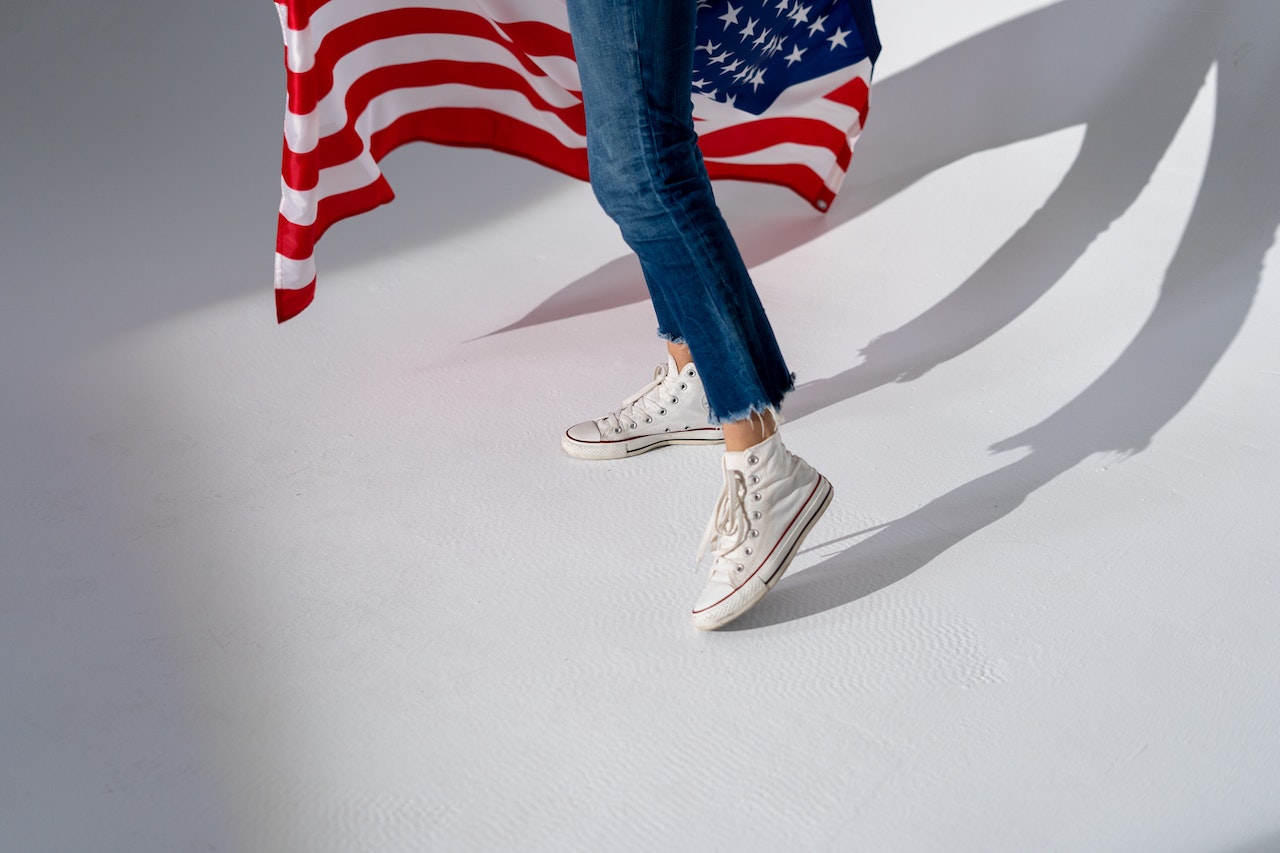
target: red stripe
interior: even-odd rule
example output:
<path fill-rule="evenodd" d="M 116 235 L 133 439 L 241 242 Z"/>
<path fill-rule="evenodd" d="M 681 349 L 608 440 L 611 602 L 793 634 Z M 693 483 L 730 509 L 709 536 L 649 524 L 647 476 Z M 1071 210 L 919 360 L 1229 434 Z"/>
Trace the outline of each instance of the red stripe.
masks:
<path fill-rule="evenodd" d="M 834 101 L 856 109 L 860 113 L 864 113 L 868 107 L 869 89 L 866 81 L 861 77 L 856 77 L 824 96 L 828 100 Z"/>
<path fill-rule="evenodd" d="M 313 255 L 315 240 L 313 227 L 309 225 L 299 225 L 289 220 L 282 214 L 278 214 L 276 246 L 276 253 L 293 260 L 305 260 Z"/>
<path fill-rule="evenodd" d="M 820 211 L 827 211 L 834 196 L 821 177 L 805 166 L 794 164 L 771 165 L 731 163 L 708 160 L 706 164 L 709 176 L 714 179 L 736 179 L 784 186 L 795 192 Z"/>
<path fill-rule="evenodd" d="M 710 132 L 699 137 L 699 144 L 705 157 L 719 157 L 736 156 L 784 143 L 794 143 L 817 146 L 834 152 L 847 145 L 847 136 L 844 131 L 818 119 L 786 117 L 755 120 Z"/>
<path fill-rule="evenodd" d="M 309 284 L 299 289 L 275 289 L 275 296 L 276 310 L 278 323 L 282 323 L 302 312 L 312 301 L 314 297 L 316 281 L 314 277 Z"/>
<path fill-rule="evenodd" d="M 580 180 L 587 180 L 586 148 L 569 148 L 549 133 L 504 114 L 487 110 L 470 108 L 438 108 L 406 115 L 372 137 L 369 149 L 376 159 L 380 159 L 396 147 L 412 141 L 424 141 L 463 147 L 482 147 L 525 158 Z"/>
<path fill-rule="evenodd" d="M 276 4 L 287 8 L 287 24 L 292 29 L 306 29 L 314 12 L 327 3 L 330 0 L 275 0 Z"/>
<path fill-rule="evenodd" d="M 856 109 L 859 114 L 859 126 L 864 126 L 869 109 L 869 87 L 867 81 L 859 76 L 826 95 L 826 99 L 831 100 Z"/>
<path fill-rule="evenodd" d="M 300 154 L 289 149 L 287 137 L 282 142 L 282 177 L 286 185 L 292 189 L 300 191 L 308 191 L 314 189 L 318 182 L 319 161 L 313 152 Z"/>

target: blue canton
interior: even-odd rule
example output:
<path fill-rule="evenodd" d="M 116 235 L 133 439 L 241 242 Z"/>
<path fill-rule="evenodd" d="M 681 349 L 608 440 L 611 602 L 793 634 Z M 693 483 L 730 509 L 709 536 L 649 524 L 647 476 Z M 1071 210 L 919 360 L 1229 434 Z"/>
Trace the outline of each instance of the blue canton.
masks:
<path fill-rule="evenodd" d="M 745 0 L 698 0 L 697 29 L 693 82 L 695 92 L 757 115 L 769 107 L 787 88 L 849 66 L 879 52 L 873 25 L 865 45 L 858 24 L 868 27 L 870 3 L 865 0 Z"/>

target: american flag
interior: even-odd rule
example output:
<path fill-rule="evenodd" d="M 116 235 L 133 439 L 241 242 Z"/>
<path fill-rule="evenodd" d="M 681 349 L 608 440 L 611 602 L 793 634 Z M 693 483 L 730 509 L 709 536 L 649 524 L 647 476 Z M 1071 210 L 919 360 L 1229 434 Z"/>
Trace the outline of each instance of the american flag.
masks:
<path fill-rule="evenodd" d="M 389 202 L 394 194 L 377 165 L 392 149 L 413 141 L 484 147 L 523 156 L 580 179 L 587 179 L 584 116 L 563 0 L 275 0 L 284 33 L 287 97 L 275 269 L 277 318 L 282 322 L 301 312 L 313 299 L 316 279 L 315 244 L 331 224 Z M 869 0 L 698 0 L 698 37 L 692 95 L 700 144 L 710 175 L 785 185 L 825 212 L 838 191 L 867 112 L 872 65 L 880 50 Z"/>

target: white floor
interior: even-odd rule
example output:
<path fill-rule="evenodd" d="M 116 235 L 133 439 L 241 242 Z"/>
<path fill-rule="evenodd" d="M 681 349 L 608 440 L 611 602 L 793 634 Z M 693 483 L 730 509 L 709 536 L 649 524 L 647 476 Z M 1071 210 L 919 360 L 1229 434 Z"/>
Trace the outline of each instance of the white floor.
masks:
<path fill-rule="evenodd" d="M 823 218 L 781 189 L 726 183 L 719 189 L 801 386 L 789 401 L 786 440 L 835 482 L 837 499 L 781 585 L 730 631 L 698 634 L 686 613 L 702 582 L 691 558 L 719 487 L 716 449 L 672 449 L 617 463 L 578 463 L 558 451 L 562 427 L 603 411 L 645 381 L 661 352 L 634 265 L 585 186 L 502 155 L 412 145 L 384 164 L 400 200 L 325 237 L 317 303 L 277 328 L 270 293 L 283 80 L 277 22 L 269 3 L 0 2 L 0 672 L 0 851 L 792 850 L 933 851 L 1280 851 L 1280 535 L 1276 525 L 1280 478 L 1280 255 L 1280 6 L 1271 0 L 884 1 L 882 58 L 870 122 L 841 201 Z"/>

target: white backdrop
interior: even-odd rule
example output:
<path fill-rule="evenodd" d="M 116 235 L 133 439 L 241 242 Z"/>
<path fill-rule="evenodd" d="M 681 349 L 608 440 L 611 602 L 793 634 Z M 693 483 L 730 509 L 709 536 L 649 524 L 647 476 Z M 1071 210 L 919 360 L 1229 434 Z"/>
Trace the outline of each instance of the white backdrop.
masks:
<path fill-rule="evenodd" d="M 884 44 L 870 120 L 841 199 L 824 218 L 782 189 L 727 183 L 718 188 L 801 386 L 787 403 L 786 441 L 833 480 L 837 499 L 781 585 L 729 631 L 699 635 L 686 614 L 702 583 L 692 557 L 719 486 L 716 449 L 679 447 L 620 462 L 579 462 L 559 453 L 561 429 L 607 409 L 645 381 L 662 351 L 634 264 L 584 185 L 502 155 L 411 145 L 384 163 L 398 201 L 333 229 L 321 244 L 318 300 L 303 316 L 277 328 L 270 289 L 283 98 L 277 19 L 267 3 L 4 2 L 0 2 L 0 502 L 0 850 L 117 850 L 724 849 L 1258 851 L 1280 848 L 1276 511 L 1280 470 L 1280 286 L 1274 244 L 1280 212 L 1280 8 L 1271 0 L 1011 0 L 976 5 L 907 0 L 878 9 Z"/>

